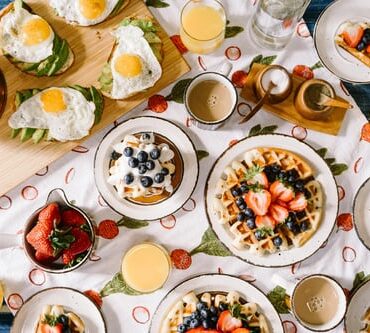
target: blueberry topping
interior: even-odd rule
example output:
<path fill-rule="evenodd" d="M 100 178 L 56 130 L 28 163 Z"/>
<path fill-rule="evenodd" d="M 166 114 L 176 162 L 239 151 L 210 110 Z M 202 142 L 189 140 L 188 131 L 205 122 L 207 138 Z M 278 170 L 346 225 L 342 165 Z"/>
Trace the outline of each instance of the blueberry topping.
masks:
<path fill-rule="evenodd" d="M 245 204 L 245 202 L 243 198 L 242 197 L 238 197 L 236 200 L 236 203 L 239 208 L 240 206 L 241 205 Z"/>
<path fill-rule="evenodd" d="M 161 153 L 160 149 L 156 148 L 154 148 L 150 153 L 150 157 L 154 160 L 158 159 L 159 158 Z"/>
<path fill-rule="evenodd" d="M 213 324 L 212 326 L 212 321 L 210 319 L 206 319 L 202 321 L 202 326 L 206 329 L 212 328 Z"/>
<path fill-rule="evenodd" d="M 296 213 L 297 218 L 301 220 L 302 219 L 307 216 L 306 215 L 306 214 L 304 210 L 303 211 L 297 212 Z"/>
<path fill-rule="evenodd" d="M 255 222 L 253 218 L 248 218 L 246 222 L 247 227 L 250 229 L 255 229 L 256 227 Z"/>
<path fill-rule="evenodd" d="M 299 175 L 296 169 L 292 169 L 287 172 L 287 173 L 289 183 L 290 182 L 292 182 L 298 179 L 299 177 Z M 289 179 L 293 179 L 291 180 L 289 180 Z"/>
<path fill-rule="evenodd" d="M 361 42 L 357 45 L 356 49 L 361 52 L 362 51 L 367 47 L 366 43 L 364 43 L 363 41 Z"/>
<path fill-rule="evenodd" d="M 235 197 L 240 196 L 242 193 L 241 189 L 238 187 L 234 187 L 233 189 L 232 187 L 231 194 Z"/>
<path fill-rule="evenodd" d="M 287 181 L 288 177 L 286 172 L 282 170 L 278 173 L 278 178 L 284 181 Z"/>
<path fill-rule="evenodd" d="M 164 175 L 160 173 L 157 173 L 154 177 L 154 181 L 159 184 L 160 182 L 161 184 L 164 180 Z"/>
<path fill-rule="evenodd" d="M 147 161 L 148 160 L 148 156 L 147 152 L 143 151 L 141 151 L 137 154 L 137 158 L 139 162 L 143 163 Z"/>
<path fill-rule="evenodd" d="M 194 311 L 191 315 L 191 319 L 199 319 L 200 318 L 200 314 L 199 311 L 195 310 L 197 311 Z"/>
<path fill-rule="evenodd" d="M 145 164 L 146 168 L 149 170 L 153 170 L 155 168 L 155 164 L 154 161 L 150 160 L 148 160 Z"/>
<path fill-rule="evenodd" d="M 143 133 L 141 137 L 142 140 L 150 140 L 151 137 L 149 133 Z"/>
<path fill-rule="evenodd" d="M 128 165 L 132 168 L 136 168 L 139 164 L 139 162 L 137 158 L 133 157 L 131 157 L 128 161 Z"/>
<path fill-rule="evenodd" d="M 247 193 L 249 190 L 248 186 L 246 184 L 242 184 L 240 187 L 240 189 L 242 192 L 243 193 Z"/>
<path fill-rule="evenodd" d="M 177 328 L 177 332 L 180 333 L 184 333 L 188 330 L 187 329 L 186 325 L 182 324 L 179 324 Z"/>
<path fill-rule="evenodd" d="M 300 226 L 297 224 L 293 224 L 291 231 L 295 234 L 299 234 L 301 231 Z"/>
<path fill-rule="evenodd" d="M 300 230 L 303 232 L 309 229 L 309 223 L 307 221 L 303 221 L 300 226 Z"/>
<path fill-rule="evenodd" d="M 303 192 L 305 188 L 304 185 L 303 181 L 299 180 L 295 182 L 294 187 L 295 190 L 301 192 Z"/>
<path fill-rule="evenodd" d="M 123 152 L 126 157 L 130 157 L 132 156 L 134 151 L 132 147 L 125 147 Z"/>
<path fill-rule="evenodd" d="M 165 176 L 169 174 L 169 169 L 164 167 L 163 169 L 162 167 L 161 173 Z"/>
<path fill-rule="evenodd" d="M 292 220 L 288 220 L 286 223 L 287 228 L 290 230 L 292 230 L 294 228 L 295 222 Z"/>
<path fill-rule="evenodd" d="M 244 210 L 248 207 L 247 206 L 245 202 L 243 203 L 240 205 L 239 204 L 239 209 Z"/>
<path fill-rule="evenodd" d="M 221 302 L 219 305 L 219 310 L 222 311 L 228 310 L 228 305 L 225 303 Z"/>
<path fill-rule="evenodd" d="M 139 174 L 145 174 L 147 172 L 147 168 L 145 164 L 140 164 L 138 168 Z"/>
<path fill-rule="evenodd" d="M 207 307 L 206 303 L 202 302 L 198 302 L 196 306 L 197 310 L 200 311 L 207 308 Z"/>
<path fill-rule="evenodd" d="M 292 212 L 289 212 L 289 217 L 288 215 L 287 221 L 290 221 L 295 222 L 297 219 L 296 213 Z"/>
<path fill-rule="evenodd" d="M 117 160 L 123 155 L 118 153 L 119 152 L 113 151 L 111 155 L 111 159 L 113 160 Z"/>
<path fill-rule="evenodd" d="M 152 178 L 147 176 L 143 176 L 145 177 L 141 177 L 140 180 L 143 187 L 147 188 L 151 186 L 152 186 L 153 182 Z"/>
<path fill-rule="evenodd" d="M 264 169 L 264 171 L 270 183 L 276 180 L 278 174 L 280 170 L 280 167 L 276 164 L 269 164 L 271 165 L 267 165 Z"/>
<path fill-rule="evenodd" d="M 252 209 L 248 208 L 247 207 L 244 211 L 245 214 L 247 218 L 251 218 L 254 217 L 254 213 Z"/>
<path fill-rule="evenodd" d="M 243 212 L 240 212 L 237 216 L 237 220 L 241 222 L 245 220 L 246 216 Z"/>
<path fill-rule="evenodd" d="M 280 247 L 282 244 L 282 238 L 278 236 L 279 237 L 274 238 L 273 242 L 276 247 Z"/>
<path fill-rule="evenodd" d="M 183 323 L 184 325 L 189 326 L 192 319 L 191 316 L 186 316 L 185 318 L 184 316 Z"/>
<path fill-rule="evenodd" d="M 68 326 L 69 324 L 69 318 L 65 315 L 63 314 L 58 317 L 58 322 L 62 324 L 64 326 Z"/>
<path fill-rule="evenodd" d="M 218 314 L 218 310 L 215 306 L 211 305 L 209 309 L 212 315 L 217 315 Z"/>
<path fill-rule="evenodd" d="M 210 317 L 211 313 L 210 313 L 209 309 L 205 308 L 201 310 L 200 313 L 201 317 L 205 319 L 209 317 Z"/>
<path fill-rule="evenodd" d="M 306 188 L 305 188 L 303 192 L 306 199 L 310 199 L 312 196 L 310 191 Z"/>
<path fill-rule="evenodd" d="M 213 316 L 212 318 L 211 316 L 211 322 L 214 324 L 212 325 L 216 325 L 218 321 L 218 317 L 217 316 Z"/>
<path fill-rule="evenodd" d="M 367 45 L 369 45 L 370 44 L 370 29 L 368 29 L 366 29 L 364 35 L 362 39 L 362 42 L 366 44 Z M 369 32 L 367 35 L 366 32 L 368 30 Z"/>
<path fill-rule="evenodd" d="M 189 328 L 195 328 L 199 326 L 200 326 L 200 322 L 197 318 L 193 318 L 195 319 L 192 319 L 189 326 L 191 327 Z"/>
<path fill-rule="evenodd" d="M 124 180 L 127 185 L 131 184 L 134 180 L 134 177 L 132 173 L 130 173 L 124 176 Z"/>
<path fill-rule="evenodd" d="M 255 236 L 257 240 L 261 240 L 264 239 L 264 236 L 262 231 L 258 229 L 257 229 L 254 234 L 255 234 Z"/>

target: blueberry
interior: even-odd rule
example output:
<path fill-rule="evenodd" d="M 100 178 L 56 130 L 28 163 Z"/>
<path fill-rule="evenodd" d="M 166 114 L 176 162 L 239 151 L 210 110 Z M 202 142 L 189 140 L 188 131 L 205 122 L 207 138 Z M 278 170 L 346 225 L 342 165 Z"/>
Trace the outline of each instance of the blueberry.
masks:
<path fill-rule="evenodd" d="M 58 317 L 58 322 L 62 324 L 64 326 L 68 326 L 69 322 L 69 318 L 65 315 L 63 314 Z"/>
<path fill-rule="evenodd" d="M 297 180 L 294 185 L 295 190 L 300 191 L 298 192 L 303 192 L 305 187 L 304 188 L 304 184 L 302 180 Z"/>
<path fill-rule="evenodd" d="M 161 173 L 157 173 L 154 177 L 154 181 L 159 184 L 163 182 L 164 180 L 164 175 Z"/>
<path fill-rule="evenodd" d="M 152 186 L 153 182 L 152 178 L 147 176 L 142 177 L 140 179 L 141 183 L 143 186 L 143 187 L 147 188 L 151 186 Z"/>
<path fill-rule="evenodd" d="M 149 170 L 153 170 L 155 168 L 155 164 L 152 160 L 148 160 L 145 164 L 146 168 Z"/>
<path fill-rule="evenodd" d="M 111 159 L 113 160 L 117 160 L 123 155 L 118 153 L 119 152 L 113 151 L 111 155 Z"/>
<path fill-rule="evenodd" d="M 123 152 L 126 157 L 130 157 L 133 155 L 133 151 L 134 152 L 132 147 L 125 147 Z"/>
<path fill-rule="evenodd" d="M 140 164 L 138 168 L 139 174 L 145 174 L 147 172 L 147 168 L 145 164 Z"/>
<path fill-rule="evenodd" d="M 246 217 L 244 213 L 242 212 L 240 212 L 237 216 L 237 220 L 242 222 L 243 221 L 244 221 Z"/>
<path fill-rule="evenodd" d="M 365 49 L 367 45 L 363 41 L 361 42 L 357 45 L 356 49 L 361 52 L 362 51 Z"/>
<path fill-rule="evenodd" d="M 228 310 L 228 305 L 225 303 L 221 302 L 219 305 L 219 309 L 220 311 L 224 311 Z"/>
<path fill-rule="evenodd" d="M 245 210 L 247 207 L 246 203 L 244 202 L 243 204 L 239 205 L 239 207 L 241 210 Z"/>
<path fill-rule="evenodd" d="M 301 220 L 302 219 L 305 217 L 306 217 L 306 213 L 304 210 L 300 212 L 296 212 L 296 214 L 297 218 Z"/>
<path fill-rule="evenodd" d="M 295 222 L 297 219 L 296 213 L 292 212 L 289 212 L 289 215 L 287 219 L 289 221 Z"/>
<path fill-rule="evenodd" d="M 169 174 L 169 169 L 164 167 L 164 168 L 161 169 L 161 173 L 165 176 Z"/>
<path fill-rule="evenodd" d="M 196 306 L 197 310 L 200 311 L 207 308 L 207 307 L 206 303 L 202 302 L 198 302 Z"/>
<path fill-rule="evenodd" d="M 303 232 L 309 229 L 309 223 L 307 221 L 303 221 L 300 226 L 300 230 Z"/>
<path fill-rule="evenodd" d="M 364 36 L 370 36 L 370 28 L 366 28 L 364 32 Z"/>
<path fill-rule="evenodd" d="M 160 149 L 156 148 L 154 148 L 150 153 L 150 157 L 154 160 L 158 159 L 159 158 L 161 153 Z"/>
<path fill-rule="evenodd" d="M 292 179 L 293 179 L 293 181 L 297 180 L 299 177 L 299 175 L 296 169 L 292 169 L 287 172 L 287 176 Z"/>
<path fill-rule="evenodd" d="M 62 332 L 63 333 L 72 333 L 70 328 L 68 326 L 64 326 Z"/>
<path fill-rule="evenodd" d="M 191 328 L 195 328 L 199 326 L 200 326 L 200 321 L 196 318 L 195 318 L 191 320 L 189 327 Z"/>
<path fill-rule="evenodd" d="M 211 313 L 210 313 L 209 309 L 205 308 L 201 310 L 200 313 L 201 317 L 205 319 L 209 317 L 210 317 Z"/>
<path fill-rule="evenodd" d="M 183 324 L 179 324 L 177 328 L 177 332 L 180 333 L 185 333 L 187 331 L 187 327 Z"/>
<path fill-rule="evenodd" d="M 245 202 L 243 198 L 242 197 L 238 197 L 236 200 L 237 207 L 238 206 L 245 204 Z"/>
<path fill-rule="evenodd" d="M 200 318 L 200 314 L 199 311 L 195 310 L 197 311 L 194 311 L 191 315 L 191 319 L 196 319 Z"/>
<path fill-rule="evenodd" d="M 131 184 L 134 180 L 134 177 L 132 173 L 128 173 L 128 174 L 124 176 L 124 181 L 127 185 Z"/>
<path fill-rule="evenodd" d="M 139 162 L 143 163 L 147 161 L 148 160 L 148 156 L 147 152 L 143 151 L 141 151 L 137 154 L 137 158 Z"/>
<path fill-rule="evenodd" d="M 218 310 L 215 306 L 211 305 L 209 309 L 212 315 L 217 315 L 218 314 Z"/>
<path fill-rule="evenodd" d="M 292 230 L 295 224 L 296 223 L 292 220 L 288 220 L 286 223 L 287 228 L 290 230 Z"/>
<path fill-rule="evenodd" d="M 286 181 L 288 177 L 285 171 L 281 170 L 278 174 L 278 178 L 284 181 Z"/>
<path fill-rule="evenodd" d="M 184 325 L 189 326 L 192 319 L 191 316 L 186 316 L 185 318 L 184 316 L 183 323 Z"/>
<path fill-rule="evenodd" d="M 132 168 L 136 168 L 139 164 L 139 162 L 137 158 L 133 157 L 131 157 L 128 161 L 128 165 Z"/>
<path fill-rule="evenodd" d="M 214 324 L 212 325 L 216 325 L 218 321 L 218 317 L 217 316 L 213 316 L 212 318 L 211 316 L 211 322 Z"/>
<path fill-rule="evenodd" d="M 243 193 L 247 193 L 249 190 L 248 185 L 244 184 L 243 183 L 240 187 L 240 189 L 242 192 Z"/>
<path fill-rule="evenodd" d="M 369 45 L 370 43 L 370 30 L 369 28 L 369 32 L 368 34 L 364 34 L 363 39 L 362 37 L 362 42 L 366 44 L 367 45 Z"/>
<path fill-rule="evenodd" d="M 202 326 L 206 329 L 212 328 L 213 324 L 212 326 L 212 321 L 210 319 L 206 319 L 202 321 Z"/>
<path fill-rule="evenodd" d="M 142 140 L 150 140 L 151 137 L 149 133 L 143 133 L 141 137 Z"/>
<path fill-rule="evenodd" d="M 240 196 L 242 193 L 241 189 L 239 187 L 235 187 L 231 190 L 231 194 L 235 197 Z"/>
<path fill-rule="evenodd" d="M 276 247 L 280 247 L 282 244 L 282 238 L 278 236 L 279 237 L 274 238 L 273 242 Z"/>
<path fill-rule="evenodd" d="M 256 227 L 255 222 L 253 218 L 248 218 L 246 222 L 247 227 L 250 229 L 255 229 Z"/>
<path fill-rule="evenodd" d="M 301 231 L 300 226 L 297 224 L 293 224 L 293 226 L 291 230 L 294 234 L 299 234 Z"/>
<path fill-rule="evenodd" d="M 264 239 L 264 236 L 261 230 L 256 230 L 255 233 L 254 233 L 257 240 L 261 240 Z"/>
<path fill-rule="evenodd" d="M 254 213 L 252 209 L 248 208 L 247 207 L 244 211 L 245 214 L 247 218 L 251 218 L 254 217 Z"/>

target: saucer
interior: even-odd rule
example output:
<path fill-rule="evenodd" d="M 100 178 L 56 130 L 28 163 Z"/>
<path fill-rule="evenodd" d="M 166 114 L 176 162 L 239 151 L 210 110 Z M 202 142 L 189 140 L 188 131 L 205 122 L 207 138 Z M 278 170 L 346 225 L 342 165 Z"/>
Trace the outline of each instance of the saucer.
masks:
<path fill-rule="evenodd" d="M 181 128 L 170 121 L 154 117 L 146 116 L 141 117 L 130 118 L 108 132 L 102 140 L 98 147 L 95 155 L 94 166 L 95 183 L 99 192 L 107 204 L 118 213 L 133 219 L 142 220 L 157 220 L 174 213 L 186 203 L 192 194 L 196 186 L 198 178 L 199 170 L 198 159 L 194 145 L 188 136 Z M 115 188 L 107 182 L 113 146 L 123 140 L 126 135 L 145 132 L 149 132 L 160 135 L 173 144 L 176 148 L 181 156 L 182 162 L 182 174 L 181 181 L 176 190 L 165 200 L 148 205 L 143 205 L 132 200 L 124 199 L 120 198 Z"/>
<path fill-rule="evenodd" d="M 366 248 L 370 251 L 370 178 L 368 178 L 360 187 L 355 197 L 353 205 L 353 215 L 355 227 L 358 236 L 361 241 Z"/>
<path fill-rule="evenodd" d="M 370 83 L 370 68 L 357 59 L 338 47 L 335 41 L 335 37 L 340 26 L 347 21 L 352 21 L 356 22 L 363 21 L 370 21 L 370 2 L 362 0 L 337 0 L 328 5 L 319 17 L 315 26 L 314 37 L 315 46 L 319 57 L 324 66 L 335 75 L 342 80 L 352 83 Z M 368 12 L 368 17 L 363 15 Z"/>

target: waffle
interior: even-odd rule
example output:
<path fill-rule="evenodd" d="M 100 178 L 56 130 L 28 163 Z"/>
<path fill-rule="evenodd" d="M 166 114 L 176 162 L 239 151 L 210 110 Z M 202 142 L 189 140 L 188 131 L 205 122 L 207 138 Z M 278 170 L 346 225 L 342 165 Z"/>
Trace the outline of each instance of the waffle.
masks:
<path fill-rule="evenodd" d="M 197 309 L 197 304 L 200 302 L 204 302 L 209 309 L 212 305 L 217 308 L 219 307 L 221 303 L 228 305 L 230 307 L 236 304 L 240 304 L 240 313 L 248 318 L 248 327 L 251 329 L 256 328 L 261 333 L 269 333 L 269 327 L 265 316 L 260 312 L 256 303 L 246 302 L 241 300 L 240 296 L 235 290 L 228 293 L 218 292 L 206 292 L 198 296 L 192 291 L 191 291 L 175 304 L 167 314 L 162 323 L 160 333 L 173 333 L 178 332 L 178 326 L 184 322 L 184 318 L 192 315 Z"/>
<path fill-rule="evenodd" d="M 236 249 L 245 250 L 262 255 L 287 250 L 292 247 L 299 247 L 306 243 L 318 229 L 322 215 L 323 199 L 323 195 L 321 186 L 319 182 L 315 180 L 312 168 L 301 158 L 292 152 L 276 148 L 264 147 L 251 150 L 244 153 L 242 159 L 233 161 L 231 165 L 227 166 L 217 184 L 213 204 L 214 211 L 220 223 L 224 225 L 229 231 L 233 239 L 232 244 Z M 242 210 L 237 206 L 236 197 L 232 194 L 232 190 L 246 184 L 245 177 L 248 172 L 258 167 L 261 173 L 267 165 L 278 165 L 282 171 L 296 170 L 297 179 L 303 181 L 305 197 L 309 197 L 307 204 L 303 211 L 297 212 L 293 214 L 287 209 L 300 229 L 299 233 L 288 228 L 286 223 L 280 223 L 266 232 L 264 239 L 257 239 L 256 235 L 257 225 L 254 228 L 248 227 L 247 222 L 238 220 L 238 215 Z M 274 240 L 279 237 L 280 246 L 274 246 Z M 302 232 L 302 224 L 306 227 Z"/>
<path fill-rule="evenodd" d="M 364 326 L 365 327 L 360 330 L 360 333 L 370 333 L 370 307 L 369 307 L 361 319 L 362 323 Z"/>

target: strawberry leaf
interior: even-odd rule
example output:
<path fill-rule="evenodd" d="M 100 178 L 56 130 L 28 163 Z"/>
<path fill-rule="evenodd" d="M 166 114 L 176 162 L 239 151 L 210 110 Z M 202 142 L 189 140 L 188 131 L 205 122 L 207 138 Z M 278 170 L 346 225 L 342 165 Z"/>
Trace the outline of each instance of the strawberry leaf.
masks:
<path fill-rule="evenodd" d="M 252 60 L 250 64 L 250 68 L 252 67 L 254 63 L 260 63 L 263 58 L 263 55 L 261 54 L 256 56 L 252 59 Z"/>
<path fill-rule="evenodd" d="M 100 297 L 104 297 L 117 293 L 121 293 L 132 296 L 136 295 L 140 295 L 141 293 L 135 290 L 128 286 L 126 282 L 125 282 L 121 273 L 117 273 L 113 278 L 113 279 L 106 284 L 100 292 Z"/>
<path fill-rule="evenodd" d="M 244 28 L 240 26 L 227 26 L 225 30 L 225 38 L 231 38 L 236 36 L 240 33 L 244 31 Z"/>
<path fill-rule="evenodd" d="M 167 3 L 161 0 L 146 0 L 146 2 L 145 2 L 148 7 L 161 8 L 169 7 L 170 5 Z"/>
<path fill-rule="evenodd" d="M 202 237 L 201 243 L 194 249 L 190 252 L 190 255 L 194 255 L 198 253 L 202 253 L 213 256 L 220 256 L 222 257 L 231 256 L 232 254 L 219 240 L 211 228 L 208 228 L 205 232 Z"/>
<path fill-rule="evenodd" d="M 145 227 L 149 225 L 150 224 L 146 221 L 138 220 L 126 217 L 122 217 L 119 221 L 116 222 L 117 226 L 123 226 L 130 229 L 137 229 Z"/>
<path fill-rule="evenodd" d="M 286 290 L 280 286 L 276 286 L 273 290 L 268 293 L 267 296 L 270 301 L 273 305 L 276 310 L 281 314 L 287 314 L 290 312 L 285 300 L 286 298 Z"/>
<path fill-rule="evenodd" d="M 209 153 L 207 151 L 203 150 L 197 150 L 196 152 L 198 160 L 199 161 L 209 156 Z"/>
<path fill-rule="evenodd" d="M 264 57 L 265 58 L 261 59 L 260 63 L 265 65 L 269 65 L 272 64 L 277 57 L 276 55 L 272 56 Z"/>
<path fill-rule="evenodd" d="M 278 127 L 277 125 L 272 125 L 261 128 L 263 127 L 259 124 L 253 127 L 252 127 L 248 135 L 249 137 L 252 136 L 263 134 L 271 134 L 275 132 Z"/>

